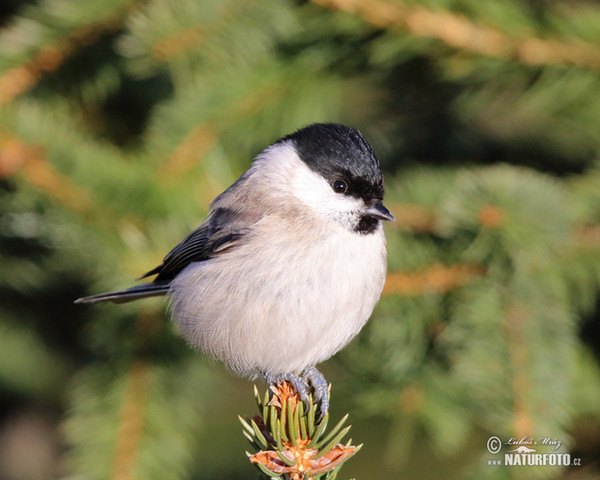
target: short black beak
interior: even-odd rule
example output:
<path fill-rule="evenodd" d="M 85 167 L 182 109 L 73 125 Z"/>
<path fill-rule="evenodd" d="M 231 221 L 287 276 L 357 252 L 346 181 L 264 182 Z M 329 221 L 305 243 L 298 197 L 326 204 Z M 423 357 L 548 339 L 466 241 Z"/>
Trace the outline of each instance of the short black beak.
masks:
<path fill-rule="evenodd" d="M 373 207 L 369 208 L 366 212 L 370 217 L 375 218 L 379 220 L 386 221 L 395 221 L 394 217 L 391 213 L 381 202 L 377 202 Z"/>

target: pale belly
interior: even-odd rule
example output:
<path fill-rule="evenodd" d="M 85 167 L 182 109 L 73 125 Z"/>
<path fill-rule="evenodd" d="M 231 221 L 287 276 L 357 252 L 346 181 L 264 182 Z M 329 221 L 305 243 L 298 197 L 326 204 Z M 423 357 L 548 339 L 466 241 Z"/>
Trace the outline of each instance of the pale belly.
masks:
<path fill-rule="evenodd" d="M 291 232 L 270 248 L 264 248 L 265 242 L 260 240 L 208 261 L 189 265 L 174 281 L 171 292 L 171 306 L 174 319 L 181 332 L 192 345 L 215 357 L 240 374 L 250 376 L 265 372 L 278 373 L 298 373 L 325 360 L 342 348 L 358 333 L 368 319 L 381 293 L 385 279 L 386 265 L 385 239 L 381 228 L 371 235 L 358 235 L 352 232 L 326 236 L 316 240 L 297 232 Z"/>

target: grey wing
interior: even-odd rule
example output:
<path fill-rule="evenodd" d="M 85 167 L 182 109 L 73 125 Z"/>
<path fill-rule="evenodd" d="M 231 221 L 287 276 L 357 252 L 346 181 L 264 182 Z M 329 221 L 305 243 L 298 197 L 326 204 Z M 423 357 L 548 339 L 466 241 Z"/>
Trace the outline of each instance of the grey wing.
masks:
<path fill-rule="evenodd" d="M 236 212 L 226 208 L 218 208 L 213 210 L 205 222 L 190 234 L 166 255 L 161 264 L 143 275 L 140 279 L 155 275 L 154 283 L 164 283 L 169 282 L 180 272 L 191 263 L 204 261 L 236 246 L 250 231 L 253 224 L 257 221 L 259 216 L 247 213 Z"/>
<path fill-rule="evenodd" d="M 213 210 L 205 222 L 166 255 L 161 264 L 143 275 L 140 279 L 154 275 L 158 276 L 151 282 L 124 290 L 99 294 L 77 299 L 74 303 L 96 303 L 110 301 L 116 303 L 120 303 L 153 296 L 160 296 L 168 294 L 171 280 L 189 264 L 204 261 L 235 247 L 251 230 L 253 224 L 257 222 L 261 216 L 257 213 L 243 213 L 224 208 L 218 208 Z"/>

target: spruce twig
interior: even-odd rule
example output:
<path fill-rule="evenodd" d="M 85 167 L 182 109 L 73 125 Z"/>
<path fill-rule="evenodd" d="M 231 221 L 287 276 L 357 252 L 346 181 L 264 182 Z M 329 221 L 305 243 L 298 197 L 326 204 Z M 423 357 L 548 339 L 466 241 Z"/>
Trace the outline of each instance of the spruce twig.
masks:
<path fill-rule="evenodd" d="M 288 480 L 333 480 L 344 462 L 358 452 L 363 445 L 351 446 L 349 440 L 345 445 L 340 442 L 350 429 L 350 425 L 342 429 L 348 415 L 344 416 L 329 433 L 325 432 L 329 416 L 317 414 L 318 406 L 310 395 L 309 404 L 305 405 L 292 385 L 286 381 L 269 388 L 262 399 L 256 387 L 254 387 L 254 394 L 260 414 L 248 419 L 239 418 L 243 428 L 243 433 L 256 452 L 248 455 L 251 463 L 255 464 L 266 478 Z"/>

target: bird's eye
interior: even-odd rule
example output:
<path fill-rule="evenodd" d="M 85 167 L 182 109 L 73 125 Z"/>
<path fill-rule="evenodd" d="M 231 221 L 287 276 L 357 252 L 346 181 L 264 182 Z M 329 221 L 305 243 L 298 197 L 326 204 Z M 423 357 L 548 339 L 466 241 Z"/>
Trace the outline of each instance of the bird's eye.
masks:
<path fill-rule="evenodd" d="M 335 180 L 332 185 L 333 190 L 337 193 L 342 194 L 346 192 L 348 188 L 348 187 L 347 183 L 342 180 Z"/>

